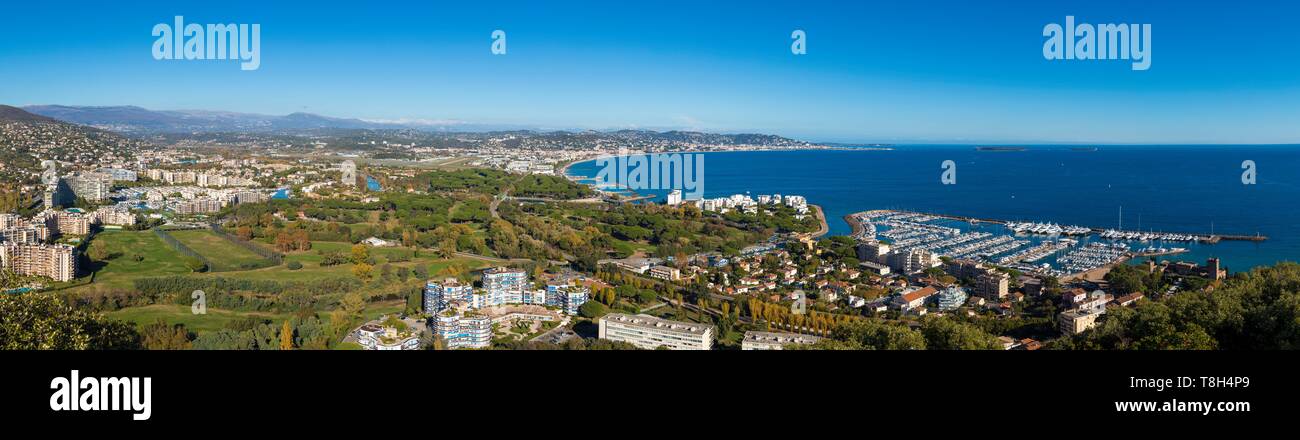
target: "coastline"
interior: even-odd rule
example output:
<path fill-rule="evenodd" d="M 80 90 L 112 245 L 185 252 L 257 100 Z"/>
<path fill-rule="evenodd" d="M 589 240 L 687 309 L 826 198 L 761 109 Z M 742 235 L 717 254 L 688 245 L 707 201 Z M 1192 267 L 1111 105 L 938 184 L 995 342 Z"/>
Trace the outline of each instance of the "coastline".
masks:
<path fill-rule="evenodd" d="M 635 154 L 686 154 L 709 153 L 754 152 L 810 151 L 892 151 L 896 149 L 892 146 L 854 147 L 832 146 L 808 146 L 806 147 L 744 147 L 722 150 L 698 149 L 677 150 L 650 152 L 634 152 L 628 151 L 626 155 Z M 601 154 L 572 160 L 558 167 L 557 172 L 572 181 L 580 180 L 569 174 L 570 168 L 575 164 L 594 160 L 604 157 L 621 157 L 616 154 Z"/>

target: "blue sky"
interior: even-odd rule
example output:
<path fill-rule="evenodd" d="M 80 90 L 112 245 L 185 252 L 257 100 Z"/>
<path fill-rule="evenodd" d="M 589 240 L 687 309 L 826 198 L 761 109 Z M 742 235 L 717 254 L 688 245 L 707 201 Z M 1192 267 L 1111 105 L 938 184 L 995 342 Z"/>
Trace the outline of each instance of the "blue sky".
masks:
<path fill-rule="evenodd" d="M 1300 143 L 1300 53 L 1292 23 L 1300 7 L 1281 0 L 1241 4 L 1162 1 L 953 1 L 807 2 L 599 1 L 351 2 L 25 2 L 6 6 L 0 25 L 0 104 L 137 105 L 153 109 L 202 109 L 281 114 L 299 111 L 376 120 L 422 119 L 563 129 L 672 128 L 724 132 L 767 132 L 818 141 L 869 142 Z M 1153 51 L 1151 70 L 1134 72 L 1125 61 L 1047 61 L 1042 56 L 1044 24 L 1063 23 L 1067 14 L 1084 23 L 1151 23 Z M 261 69 L 241 72 L 237 61 L 157 61 L 151 55 L 153 24 L 170 23 L 179 14 L 189 23 L 260 23 L 262 28 Z M 808 55 L 792 56 L 790 33 L 796 28 L 808 32 Z M 497 28 L 507 32 L 508 55 L 492 56 L 490 33 Z"/>

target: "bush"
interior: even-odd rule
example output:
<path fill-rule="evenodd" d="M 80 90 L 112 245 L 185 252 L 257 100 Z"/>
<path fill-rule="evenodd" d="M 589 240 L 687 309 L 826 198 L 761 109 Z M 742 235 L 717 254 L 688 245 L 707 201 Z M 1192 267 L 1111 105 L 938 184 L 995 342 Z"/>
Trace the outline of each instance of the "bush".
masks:
<path fill-rule="evenodd" d="M 580 315 L 584 317 L 594 319 L 604 315 L 608 311 L 606 306 L 596 301 L 586 301 L 579 309 Z"/>
<path fill-rule="evenodd" d="M 297 261 L 292 261 L 287 264 L 287 268 L 290 270 L 296 270 L 294 271 L 301 269 L 303 266 L 301 262 Z"/>

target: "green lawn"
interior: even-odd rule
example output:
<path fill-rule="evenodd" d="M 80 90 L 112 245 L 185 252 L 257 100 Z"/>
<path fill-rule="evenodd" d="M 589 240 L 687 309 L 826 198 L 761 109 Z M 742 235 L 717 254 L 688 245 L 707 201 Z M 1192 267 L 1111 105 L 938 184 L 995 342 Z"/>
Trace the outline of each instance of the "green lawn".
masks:
<path fill-rule="evenodd" d="M 215 266 L 235 270 L 246 264 L 250 265 L 262 263 L 265 259 L 258 255 L 223 238 L 208 230 L 186 230 L 182 231 L 170 231 L 171 235 L 191 249 L 208 259 Z"/>
<path fill-rule="evenodd" d="M 106 243 L 108 251 L 116 257 L 104 262 L 104 266 L 96 273 L 95 284 L 118 288 L 130 288 L 134 278 L 183 274 L 191 272 L 184 264 L 180 254 L 176 252 L 150 231 L 105 231 L 95 235 L 94 240 Z M 141 261 L 133 260 L 136 255 L 143 257 Z"/>
<path fill-rule="evenodd" d="M 107 318 L 133 322 L 141 326 L 155 322 L 160 319 L 170 324 L 183 324 L 189 330 L 195 332 L 203 332 L 217 330 L 226 327 L 229 323 L 249 317 L 255 317 L 279 321 L 290 318 L 290 315 L 283 315 L 259 312 L 242 312 L 208 308 L 206 314 L 200 315 L 193 314 L 189 305 L 163 304 L 156 304 L 147 306 L 126 308 L 107 313 Z"/>

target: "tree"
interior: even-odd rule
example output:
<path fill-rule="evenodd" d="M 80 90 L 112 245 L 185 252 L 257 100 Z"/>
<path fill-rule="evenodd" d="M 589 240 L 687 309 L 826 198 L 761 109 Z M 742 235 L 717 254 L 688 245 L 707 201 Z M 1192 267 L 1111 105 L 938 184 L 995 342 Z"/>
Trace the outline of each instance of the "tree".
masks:
<path fill-rule="evenodd" d="M 94 240 L 88 245 L 87 254 L 92 260 L 103 261 L 109 259 L 110 253 L 107 248 L 107 245 L 101 240 Z"/>
<path fill-rule="evenodd" d="M 141 329 L 142 343 L 143 348 L 150 350 L 185 350 L 191 348 L 191 341 L 189 333 L 183 325 L 170 325 L 161 319 L 159 319 L 153 323 L 146 325 Z"/>
<path fill-rule="evenodd" d="M 373 267 L 369 264 L 363 262 L 355 265 L 352 269 L 352 273 L 359 279 L 363 281 L 369 281 L 373 276 Z"/>
<path fill-rule="evenodd" d="M 133 325 L 125 322 L 106 319 L 100 314 L 72 307 L 59 298 L 51 294 L 0 295 L 0 350 L 75 350 L 98 349 L 103 350 L 140 348 L 140 336 Z"/>
<path fill-rule="evenodd" d="M 581 316 L 592 319 L 599 318 L 608 312 L 607 306 L 595 301 L 588 301 L 579 306 L 579 312 Z"/>
<path fill-rule="evenodd" d="M 370 258 L 370 254 L 368 246 L 361 244 L 356 244 L 351 249 L 351 262 L 354 264 L 359 264 L 367 262 Z"/>
<path fill-rule="evenodd" d="M 994 350 L 1002 348 L 996 337 L 975 326 L 954 321 L 945 317 L 932 317 L 924 320 L 922 327 L 922 333 L 925 337 L 927 349 L 936 350 Z"/>
<path fill-rule="evenodd" d="M 288 320 L 284 320 L 280 333 L 280 350 L 293 350 L 293 331 Z"/>

